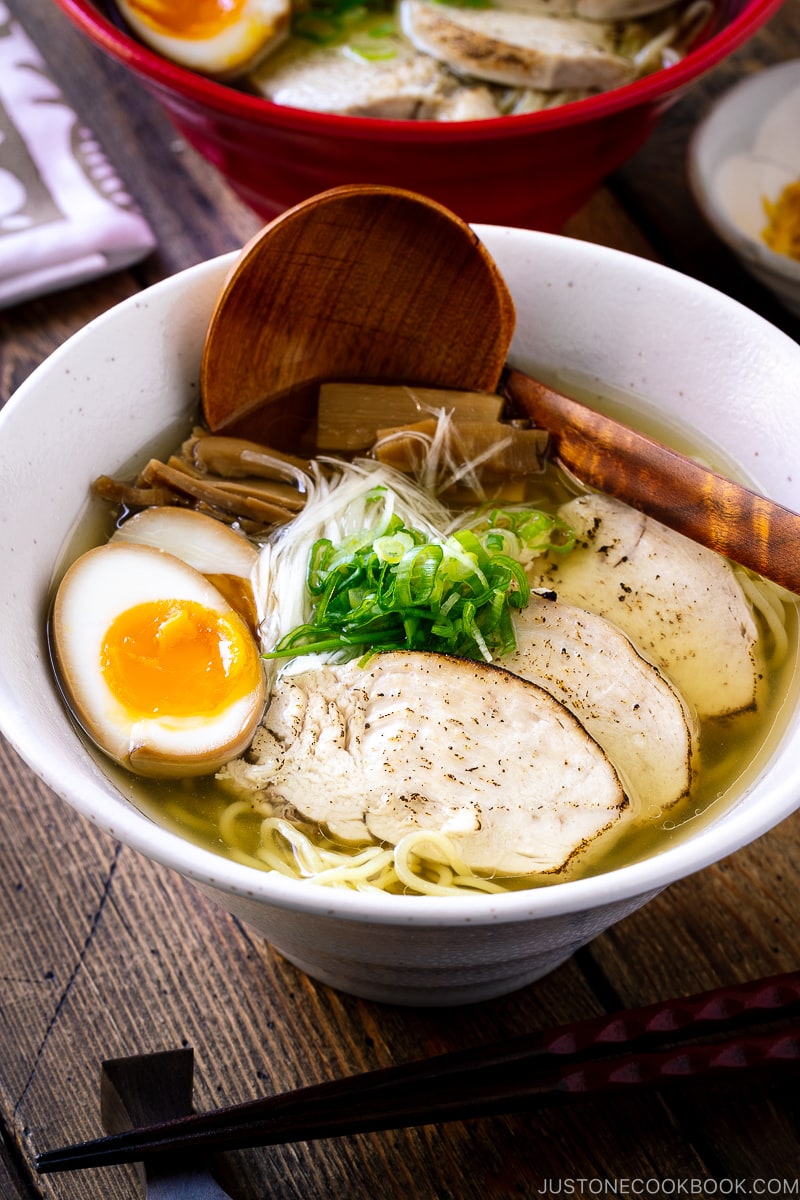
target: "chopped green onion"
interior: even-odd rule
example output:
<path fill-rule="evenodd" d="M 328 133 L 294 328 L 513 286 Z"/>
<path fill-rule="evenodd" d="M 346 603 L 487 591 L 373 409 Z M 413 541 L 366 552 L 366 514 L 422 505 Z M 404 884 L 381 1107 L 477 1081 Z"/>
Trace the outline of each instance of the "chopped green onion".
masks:
<path fill-rule="evenodd" d="M 344 47 L 345 52 L 367 62 L 373 62 L 386 61 L 397 57 L 397 46 L 387 39 L 377 40 L 372 43 L 361 41 L 352 41 Z"/>
<path fill-rule="evenodd" d="M 435 0 L 436 3 L 443 4 L 452 7 L 456 7 L 470 9 L 488 9 L 494 7 L 492 0 Z"/>
<path fill-rule="evenodd" d="M 341 24 L 338 17 L 328 14 L 310 11 L 296 14 L 292 20 L 292 31 L 295 36 L 301 37 L 318 45 L 328 45 L 334 43 L 341 31 Z"/>
<path fill-rule="evenodd" d="M 392 564 L 399 563 L 405 554 L 415 546 L 414 538 L 408 532 L 398 532 L 393 534 L 387 534 L 376 539 L 373 545 L 374 551 L 380 561 Z"/>
<path fill-rule="evenodd" d="M 294 13 L 291 26 L 293 35 L 323 46 L 342 44 L 355 34 L 362 36 L 372 36 L 372 29 L 380 30 L 379 37 L 386 38 L 397 32 L 392 17 L 392 7 L 387 0 L 311 0 L 310 5 Z M 362 44 L 365 54 L 369 47 Z M 380 49 L 387 50 L 387 44 Z"/>
<path fill-rule="evenodd" d="M 379 531 L 364 529 L 347 537 L 337 547 L 327 538 L 319 538 L 312 547 L 307 572 L 307 588 L 311 610 L 309 620 L 290 631 L 265 658 L 287 658 L 311 653 L 343 652 L 349 657 L 387 649 L 428 650 L 487 661 L 506 655 L 516 647 L 511 611 L 526 607 L 531 593 L 523 562 L 551 549 L 563 554 L 575 544 L 574 533 L 559 517 L 535 510 L 497 510 L 480 516 L 469 526 L 438 539 L 405 525 L 393 514 Z"/>

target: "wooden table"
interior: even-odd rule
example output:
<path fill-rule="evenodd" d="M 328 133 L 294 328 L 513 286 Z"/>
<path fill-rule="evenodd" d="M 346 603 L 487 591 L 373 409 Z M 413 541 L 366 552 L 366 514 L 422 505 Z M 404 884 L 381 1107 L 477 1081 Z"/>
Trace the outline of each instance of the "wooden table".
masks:
<path fill-rule="evenodd" d="M 129 1198 L 139 1194 L 134 1167 L 120 1167 L 37 1179 L 32 1161 L 37 1151 L 100 1132 L 98 1085 L 100 1059 L 192 1044 L 196 1054 L 196 1105 L 202 1108 L 514 1034 L 594 1013 L 797 967 L 800 960 L 800 813 L 751 847 L 671 889 L 588 946 L 552 975 L 506 998 L 457 1010 L 410 1010 L 361 1001 L 316 984 L 280 959 L 259 936 L 209 905 L 190 885 L 98 832 L 48 792 L 9 748 L 0 751 L 0 1197 Z M 583 1101 L 557 1111 L 230 1154 L 222 1164 L 233 1197 L 311 1200 L 328 1196 L 356 1200 L 482 1200 L 559 1195 L 797 1195 L 800 1172 L 799 1103 L 796 1085 L 684 1088 L 608 1103 Z M 39 362 L 85 322 L 131 294 L 188 265 L 241 245 L 260 223 L 173 131 L 157 107 L 119 68 L 86 45 L 48 0 L 8 0 L 36 41 L 68 100 L 94 128 L 154 227 L 159 250 L 138 268 L 0 313 L 0 393 L 5 400 Z M 720 287 L 797 337 L 800 327 L 738 269 L 700 219 L 687 190 L 684 167 L 687 138 L 712 99 L 742 75 L 800 50 L 800 2 L 790 0 L 767 28 L 672 107 L 644 149 L 570 222 L 567 233 L 658 259 Z"/>

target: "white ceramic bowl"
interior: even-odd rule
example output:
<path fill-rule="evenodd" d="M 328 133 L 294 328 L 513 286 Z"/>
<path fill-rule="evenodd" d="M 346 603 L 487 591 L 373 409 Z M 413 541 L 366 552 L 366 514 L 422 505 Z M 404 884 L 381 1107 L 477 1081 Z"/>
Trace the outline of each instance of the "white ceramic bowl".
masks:
<path fill-rule="evenodd" d="M 597 877 L 524 892 L 471 898 L 420 898 L 336 892 L 232 863 L 156 827 L 117 791 L 78 740 L 53 683 L 44 632 L 52 573 L 97 473 L 118 471 L 165 429 L 187 428 L 197 399 L 198 364 L 207 320 L 232 257 L 226 256 L 174 276 L 106 313 L 75 335 L 29 377 L 0 416 L 0 719 L 7 736 L 48 785 L 80 813 L 126 844 L 181 873 L 221 905 L 257 929 L 286 957 L 316 978 L 354 994 L 400 1004 L 442 1005 L 476 1001 L 515 990 L 556 967 L 582 945 L 671 883 L 724 857 L 776 825 L 800 804 L 800 713 L 795 709 L 770 763 L 748 790 L 711 825 L 652 858 Z M 757 484 L 789 506 L 800 509 L 800 424 L 795 419 L 800 346 L 738 303 L 686 277 L 639 258 L 550 234 L 477 226 L 511 288 L 519 315 L 512 359 L 551 375 L 566 365 L 571 375 L 648 397 L 672 419 L 694 425 L 704 438 L 718 439 Z"/>
<path fill-rule="evenodd" d="M 697 203 L 716 234 L 732 248 L 745 268 L 761 283 L 771 290 L 788 310 L 800 316 L 800 262 L 770 249 L 761 236 L 767 222 L 764 201 L 774 202 L 786 186 L 800 179 L 800 60 L 795 59 L 757 72 L 725 93 L 699 125 L 690 142 L 688 157 L 689 182 Z"/>

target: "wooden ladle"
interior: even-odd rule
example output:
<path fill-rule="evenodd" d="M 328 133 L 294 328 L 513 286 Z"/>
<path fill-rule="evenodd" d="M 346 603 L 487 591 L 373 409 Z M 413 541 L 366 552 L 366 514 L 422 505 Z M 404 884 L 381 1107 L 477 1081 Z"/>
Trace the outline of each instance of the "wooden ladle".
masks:
<path fill-rule="evenodd" d="M 438 203 L 402 189 L 354 184 L 322 193 L 280 215 L 246 245 L 224 285 L 208 327 L 201 369 L 201 393 L 204 417 L 211 430 L 256 437 L 279 449 L 296 450 L 304 429 L 313 418 L 318 383 L 352 379 L 493 391 L 497 388 L 515 325 L 514 303 L 493 259 L 468 225 Z"/>
<path fill-rule="evenodd" d="M 513 301 L 495 263 L 469 226 L 436 202 L 406 191 L 374 185 L 354 185 L 325 192 L 278 217 L 244 248 L 220 295 L 207 333 L 201 375 L 203 413 L 211 431 L 235 432 L 292 451 L 313 419 L 317 384 L 342 378 L 493 391 L 498 387 L 515 325 Z M 512 370 L 506 375 L 505 390 L 520 410 L 551 434 L 554 455 L 585 484 L 616 496 L 675 530 L 800 594 L 800 515 L 705 468 L 665 446 Z"/>

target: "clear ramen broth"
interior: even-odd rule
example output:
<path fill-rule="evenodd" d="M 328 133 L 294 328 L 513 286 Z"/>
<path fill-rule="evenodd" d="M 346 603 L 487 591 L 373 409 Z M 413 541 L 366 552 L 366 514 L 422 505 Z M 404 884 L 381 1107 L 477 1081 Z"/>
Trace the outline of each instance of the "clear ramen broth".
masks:
<path fill-rule="evenodd" d="M 657 854 L 712 820 L 752 784 L 776 748 L 798 690 L 798 604 L 795 597 L 759 579 L 746 586 L 755 608 L 765 668 L 758 682 L 758 703 L 756 709 L 701 721 L 699 767 L 689 795 L 668 810 L 646 820 L 629 822 L 623 831 L 598 850 L 585 853 L 574 865 L 552 875 L 498 878 L 494 881 L 503 891 L 553 885 L 566 879 L 598 874 Z M 213 775 L 190 779 L 149 780 L 131 774 L 99 755 L 102 766 L 132 803 L 159 825 L 217 854 L 263 869 L 271 869 L 258 854 L 263 813 L 250 806 Z M 663 417 L 629 396 L 603 397 L 572 379 L 547 381 L 717 469 L 746 483 L 742 470 L 718 450 L 687 431 L 665 423 Z M 550 463 L 542 476 L 530 477 L 525 503 L 552 511 L 583 489 Z M 304 833 L 317 845 L 356 854 L 358 849 L 335 844 L 322 830 L 304 824 Z M 81 530 L 81 542 L 102 540 L 107 531 Z M 404 891 L 400 885 L 387 890 Z"/>

